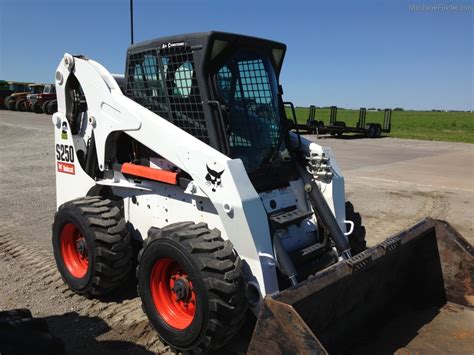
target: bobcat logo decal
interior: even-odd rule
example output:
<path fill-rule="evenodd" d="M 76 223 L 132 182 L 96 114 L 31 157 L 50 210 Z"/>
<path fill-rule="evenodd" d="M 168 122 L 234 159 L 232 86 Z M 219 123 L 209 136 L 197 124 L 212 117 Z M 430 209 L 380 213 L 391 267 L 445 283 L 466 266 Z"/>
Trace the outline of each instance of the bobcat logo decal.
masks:
<path fill-rule="evenodd" d="M 212 191 L 215 192 L 217 187 L 222 187 L 221 184 L 221 176 L 224 172 L 224 170 L 218 172 L 209 168 L 208 165 L 206 165 L 208 173 L 206 175 L 205 179 L 207 180 L 207 184 L 212 186 Z"/>

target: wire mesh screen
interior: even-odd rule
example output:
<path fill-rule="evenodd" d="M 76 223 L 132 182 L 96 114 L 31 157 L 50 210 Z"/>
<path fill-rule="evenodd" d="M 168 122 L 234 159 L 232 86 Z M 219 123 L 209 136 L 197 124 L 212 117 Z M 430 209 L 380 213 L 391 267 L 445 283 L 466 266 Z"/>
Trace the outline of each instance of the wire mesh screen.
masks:
<path fill-rule="evenodd" d="M 187 47 L 177 47 L 173 48 L 165 48 L 159 51 L 153 50 L 132 54 L 129 59 L 127 93 L 132 99 L 186 131 L 195 137 L 209 144 L 209 139 L 200 92 L 197 83 L 192 51 Z"/>
<path fill-rule="evenodd" d="M 277 145 L 279 136 L 279 118 L 277 106 L 270 82 L 269 72 L 261 58 L 260 59 L 242 60 L 221 67 L 217 74 L 217 84 L 220 95 L 229 107 L 230 116 L 230 132 L 229 143 L 230 147 L 246 147 L 259 146 L 263 148 L 271 148 Z"/>
<path fill-rule="evenodd" d="M 132 99 L 138 103 L 159 115 L 169 120 L 168 106 L 165 94 L 162 75 L 157 64 L 157 50 L 151 50 L 149 51 L 132 54 L 129 59 L 128 73 L 127 92 Z"/>

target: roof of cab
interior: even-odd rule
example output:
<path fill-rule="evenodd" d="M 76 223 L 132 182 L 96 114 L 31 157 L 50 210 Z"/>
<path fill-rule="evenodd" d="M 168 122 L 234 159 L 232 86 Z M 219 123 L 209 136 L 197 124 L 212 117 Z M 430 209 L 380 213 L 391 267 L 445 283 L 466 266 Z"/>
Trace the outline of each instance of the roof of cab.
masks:
<path fill-rule="evenodd" d="M 164 43 L 192 42 L 190 44 L 204 44 L 209 38 L 217 38 L 230 41 L 239 39 L 240 40 L 256 42 L 267 43 L 274 47 L 286 49 L 286 44 L 267 39 L 244 35 L 240 34 L 215 31 L 206 32 L 190 33 L 170 36 L 162 37 L 137 43 L 130 46 L 127 50 L 133 52 L 152 47 L 156 47 Z"/>

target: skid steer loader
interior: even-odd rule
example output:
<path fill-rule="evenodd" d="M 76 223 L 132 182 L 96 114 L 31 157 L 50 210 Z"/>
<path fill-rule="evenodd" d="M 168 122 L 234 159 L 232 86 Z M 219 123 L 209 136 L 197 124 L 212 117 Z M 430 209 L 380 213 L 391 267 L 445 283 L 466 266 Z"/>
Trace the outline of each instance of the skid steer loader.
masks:
<path fill-rule="evenodd" d="M 134 263 L 138 263 L 136 276 L 144 310 L 160 337 L 174 349 L 199 353 L 221 348 L 238 332 L 246 317 L 257 316 L 254 334 L 247 350 L 254 353 L 316 353 L 347 351 L 362 341 L 358 334 L 405 308 L 454 302 L 473 307 L 473 248 L 444 222 L 428 219 L 375 247 L 366 250 L 364 226 L 351 203 L 345 200 L 344 179 L 331 150 L 289 131 L 279 79 L 286 48 L 282 43 L 229 33 L 211 32 L 162 38 L 130 46 L 127 53 L 124 94 L 106 68 L 87 57 L 64 54 L 55 74 L 59 111 L 52 116 L 55 134 L 57 209 L 53 225 L 53 245 L 56 262 L 63 279 L 74 292 L 90 297 L 111 293 L 123 283 Z M 140 252 L 134 253 L 132 246 L 139 244 Z"/>

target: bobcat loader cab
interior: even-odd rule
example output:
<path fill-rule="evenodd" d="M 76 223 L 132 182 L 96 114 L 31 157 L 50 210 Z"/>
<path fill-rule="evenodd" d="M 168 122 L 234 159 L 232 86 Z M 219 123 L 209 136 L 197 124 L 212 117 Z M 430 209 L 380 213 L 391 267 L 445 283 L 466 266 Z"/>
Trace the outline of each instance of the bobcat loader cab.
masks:
<path fill-rule="evenodd" d="M 58 210 L 53 227 L 53 245 L 58 268 L 69 287 L 78 293 L 93 296 L 113 292 L 127 277 L 132 264 L 132 241 L 139 243 L 137 278 L 144 309 L 161 338 L 175 349 L 204 351 L 221 347 L 239 330 L 249 307 L 257 316 L 266 307 L 263 302 L 287 290 L 295 297 L 311 298 L 293 288 L 305 289 L 308 277 L 327 267 L 359 262 L 350 257 L 365 250 L 365 231 L 359 216 L 345 200 L 343 178 L 330 150 L 288 131 L 279 78 L 286 47 L 282 43 L 234 34 L 210 32 L 163 38 L 134 45 L 128 49 L 124 95 L 109 72 L 99 64 L 82 56 L 65 55 L 56 72 L 58 111 L 53 117 L 56 145 L 56 177 Z"/>

